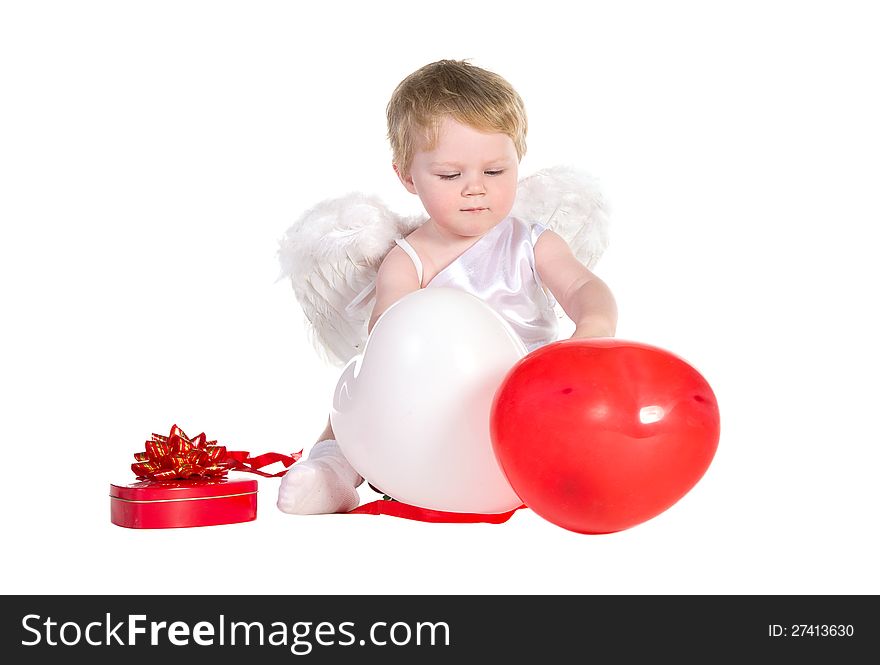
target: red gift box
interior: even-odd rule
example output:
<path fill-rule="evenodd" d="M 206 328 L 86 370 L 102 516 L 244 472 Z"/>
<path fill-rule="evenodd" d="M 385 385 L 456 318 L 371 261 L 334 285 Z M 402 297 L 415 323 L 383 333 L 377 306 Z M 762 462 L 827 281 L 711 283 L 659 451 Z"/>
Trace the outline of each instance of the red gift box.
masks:
<path fill-rule="evenodd" d="M 253 458 L 247 451 L 232 451 L 201 434 L 191 439 L 175 423 L 167 436 L 154 433 L 151 439 L 145 442 L 145 451 L 134 454 L 136 462 L 130 466 L 140 482 L 127 485 L 111 485 L 111 523 L 130 528 L 164 528 L 206 526 L 245 522 L 256 519 L 257 495 L 257 480 L 228 480 L 227 473 L 231 470 L 244 471 L 266 477 L 279 477 L 301 457 L 301 452 L 288 455 L 269 452 Z M 281 461 L 285 469 L 271 475 L 260 468 Z"/>
<path fill-rule="evenodd" d="M 143 481 L 127 485 L 110 485 L 111 508 L 111 522 L 119 526 L 133 528 L 165 528 L 206 526 L 246 522 L 256 519 L 258 482 L 252 479 L 234 480 L 224 479 L 211 479 L 155 481 Z"/>

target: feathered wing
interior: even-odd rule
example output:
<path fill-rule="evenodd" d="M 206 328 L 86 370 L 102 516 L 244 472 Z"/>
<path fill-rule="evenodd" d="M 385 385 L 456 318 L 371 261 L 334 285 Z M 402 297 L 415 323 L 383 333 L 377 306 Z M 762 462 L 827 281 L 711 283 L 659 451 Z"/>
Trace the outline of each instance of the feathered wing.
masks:
<path fill-rule="evenodd" d="M 406 236 L 427 220 L 425 216 L 400 216 L 393 212 L 377 197 L 355 192 L 319 203 L 301 215 L 281 238 L 278 256 L 281 266 L 281 278 L 289 277 L 296 297 L 307 319 L 310 337 L 317 351 L 331 364 L 342 366 L 361 351 L 367 338 L 367 327 L 374 300 L 375 281 L 379 266 L 398 238 Z M 527 222 L 544 224 L 564 238 L 577 258 L 590 269 L 597 263 L 608 244 L 608 221 L 607 206 L 595 179 L 571 167 L 559 166 L 539 171 L 520 180 L 512 214 Z"/>
<path fill-rule="evenodd" d="M 281 238 L 278 256 L 281 266 L 281 278 L 288 277 L 308 322 L 308 328 L 313 345 L 329 363 L 342 366 L 360 352 L 367 337 L 367 326 L 373 300 L 374 283 L 380 263 L 394 244 L 395 239 L 405 236 L 426 220 L 422 217 L 406 217 L 395 214 L 377 197 L 355 192 L 338 198 L 322 201 L 301 215 Z"/>
<path fill-rule="evenodd" d="M 512 214 L 526 222 L 544 224 L 557 233 L 566 241 L 580 262 L 592 269 L 601 257 L 608 245 L 609 237 L 608 205 L 596 179 L 583 172 L 568 166 L 558 166 L 542 170 L 520 180 L 516 200 Z"/>

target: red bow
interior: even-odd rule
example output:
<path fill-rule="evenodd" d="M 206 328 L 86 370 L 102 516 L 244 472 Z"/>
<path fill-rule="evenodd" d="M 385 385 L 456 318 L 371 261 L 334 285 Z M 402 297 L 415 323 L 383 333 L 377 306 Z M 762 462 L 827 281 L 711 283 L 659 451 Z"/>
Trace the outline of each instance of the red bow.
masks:
<path fill-rule="evenodd" d="M 167 437 L 153 433 L 151 440 L 145 441 L 145 452 L 135 453 L 136 462 L 130 467 L 140 480 L 164 480 L 198 478 L 215 479 L 223 478 L 230 470 L 246 471 L 266 477 L 277 477 L 286 473 L 287 468 L 301 458 L 302 451 L 288 455 L 268 453 L 253 458 L 248 451 L 228 451 L 225 446 L 217 445 L 217 440 L 207 441 L 204 432 L 191 439 L 175 424 Z M 259 469 L 275 462 L 283 462 L 285 469 L 274 474 L 265 473 Z"/>

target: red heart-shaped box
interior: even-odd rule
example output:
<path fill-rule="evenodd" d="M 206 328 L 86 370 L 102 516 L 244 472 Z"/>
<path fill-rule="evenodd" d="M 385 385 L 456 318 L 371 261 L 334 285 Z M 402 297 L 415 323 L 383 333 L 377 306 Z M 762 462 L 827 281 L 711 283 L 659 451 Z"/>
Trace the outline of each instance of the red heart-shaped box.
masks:
<path fill-rule="evenodd" d="M 195 480 L 145 481 L 124 485 L 110 484 L 111 522 L 116 525 L 131 528 L 171 528 L 218 525 L 251 521 L 256 518 L 258 485 L 256 480 L 201 479 Z"/>

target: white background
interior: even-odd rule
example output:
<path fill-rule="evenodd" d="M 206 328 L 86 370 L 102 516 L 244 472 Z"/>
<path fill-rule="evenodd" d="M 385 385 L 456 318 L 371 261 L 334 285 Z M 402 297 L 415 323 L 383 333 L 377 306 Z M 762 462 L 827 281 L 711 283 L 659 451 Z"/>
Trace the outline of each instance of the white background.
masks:
<path fill-rule="evenodd" d="M 875 250 L 880 172 L 877 23 L 865 3 L 738 3 L 406 2 L 177 2 L 9 2 L 0 8 L 0 284 L 2 288 L 2 589 L 4 593 L 539 593 L 878 594 L 878 341 Z M 598 177 L 613 209 L 611 245 L 596 269 L 614 290 L 621 311 L 618 336 L 664 347 L 690 361 L 709 380 L 719 400 L 723 432 L 715 460 L 699 484 L 669 511 L 624 532 L 602 536 L 577 535 L 523 510 L 505 524 L 438 525 L 370 516 L 292 517 L 274 508 L 278 479 L 259 479 L 259 518 L 247 524 L 158 531 L 124 529 L 109 524 L 109 483 L 131 483 L 130 462 L 152 432 L 166 433 L 173 423 L 252 452 L 307 450 L 324 425 L 338 370 L 322 363 L 305 337 L 302 315 L 287 282 L 277 280 L 277 241 L 301 211 L 322 199 L 355 190 L 377 194 L 402 213 L 418 210 L 393 177 L 385 138 L 384 107 L 395 84 L 413 69 L 440 58 L 467 58 L 508 78 L 525 98 L 532 126 L 521 175 L 555 164 L 575 164 Z M 193 581 L 174 572 L 182 566 L 199 571 Z"/>

